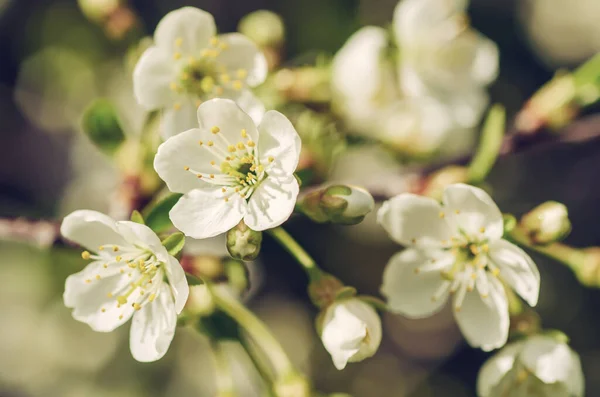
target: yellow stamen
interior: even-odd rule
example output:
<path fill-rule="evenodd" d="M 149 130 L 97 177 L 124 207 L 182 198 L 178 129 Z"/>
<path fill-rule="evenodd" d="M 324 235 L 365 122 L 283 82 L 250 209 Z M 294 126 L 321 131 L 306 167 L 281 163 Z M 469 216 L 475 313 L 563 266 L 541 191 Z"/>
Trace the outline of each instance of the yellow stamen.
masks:
<path fill-rule="evenodd" d="M 220 130 L 220 128 L 216 126 L 214 126 L 211 128 L 211 132 L 214 134 L 217 134 Z"/>
<path fill-rule="evenodd" d="M 90 259 L 91 254 L 87 251 L 84 251 L 81 253 L 81 257 L 86 260 Z"/>

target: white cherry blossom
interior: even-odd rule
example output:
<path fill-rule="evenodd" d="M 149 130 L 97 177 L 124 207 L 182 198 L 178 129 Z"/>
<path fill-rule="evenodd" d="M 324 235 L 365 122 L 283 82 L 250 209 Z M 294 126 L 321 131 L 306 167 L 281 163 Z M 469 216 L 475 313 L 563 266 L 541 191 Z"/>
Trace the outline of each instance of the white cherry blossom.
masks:
<path fill-rule="evenodd" d="M 82 258 L 93 260 L 85 269 L 67 278 L 63 298 L 66 306 L 74 309 L 72 315 L 76 320 L 86 323 L 96 332 L 111 332 L 133 317 L 130 334 L 130 346 L 132 355 L 136 360 L 144 362 L 158 360 L 165 354 L 174 335 L 178 315 L 182 310 L 188 297 L 189 290 L 185 274 L 177 259 L 170 255 L 154 232 L 146 226 L 130 221 L 116 221 L 98 211 L 78 210 L 65 217 L 61 227 L 61 233 L 65 238 L 78 244 L 90 251 L 83 251 Z"/>
<path fill-rule="evenodd" d="M 323 319 L 321 337 L 324 346 L 331 356 L 335 367 L 339 370 L 344 369 L 348 362 L 357 362 L 373 356 L 376 352 L 381 342 L 382 336 L 381 320 L 373 307 L 357 298 L 353 298 L 333 303 L 326 309 Z"/>
<path fill-rule="evenodd" d="M 300 138 L 290 121 L 278 111 L 266 112 L 259 126 L 230 99 L 213 99 L 202 104 L 198 109 L 199 128 L 192 129 L 171 138 L 159 147 L 154 164 L 156 170 L 171 191 L 184 194 L 169 214 L 174 225 L 188 236 L 198 239 L 212 237 L 231 229 L 243 219 L 247 226 L 256 231 L 260 231 L 279 226 L 289 217 L 293 210 L 299 190 L 299 186 L 294 174 L 299 158 L 301 146 Z"/>
<path fill-rule="evenodd" d="M 558 341 L 551 336 L 537 335 L 508 345 L 489 359 L 480 370 L 477 383 L 477 392 L 479 397 L 496 397 L 513 396 L 517 397 L 536 396 L 561 397 L 584 397 L 584 380 L 580 360 L 577 354 L 566 343 Z"/>
<path fill-rule="evenodd" d="M 505 285 L 513 289 L 533 307 L 537 304 L 540 281 L 538 269 L 530 257 L 519 247 L 503 239 L 503 215 L 489 195 L 480 189 L 463 184 L 455 184 L 447 187 L 444 192 L 442 205 L 431 198 L 410 194 L 401 194 L 384 203 L 378 214 L 378 220 L 394 240 L 408 248 L 392 257 L 384 273 L 382 292 L 388 299 L 389 307 L 396 312 L 412 318 L 421 318 L 429 316 L 442 309 L 448 298 L 452 296 L 455 317 L 463 334 L 470 345 L 487 350 L 497 349 L 506 343 L 509 327 L 509 315 Z"/>
<path fill-rule="evenodd" d="M 233 99 L 258 122 L 264 113 L 264 107 L 249 89 L 263 82 L 267 74 L 267 63 L 263 54 L 251 40 L 239 33 L 216 35 L 215 23 L 211 14 L 193 7 L 184 7 L 167 14 L 159 23 L 154 34 L 155 45 L 145 51 L 134 70 L 134 92 L 138 103 L 149 110 L 163 109 L 163 138 L 167 138 L 194 127 L 196 123 L 196 110 L 201 103 L 211 98 L 220 97 Z"/>

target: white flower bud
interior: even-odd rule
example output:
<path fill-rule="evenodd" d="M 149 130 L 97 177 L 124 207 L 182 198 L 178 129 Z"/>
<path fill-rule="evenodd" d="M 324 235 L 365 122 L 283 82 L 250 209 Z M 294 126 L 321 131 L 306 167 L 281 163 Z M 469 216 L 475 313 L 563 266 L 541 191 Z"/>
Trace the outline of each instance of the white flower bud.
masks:
<path fill-rule="evenodd" d="M 329 222 L 343 224 L 355 224 L 360 223 L 367 214 L 373 210 L 374 206 L 374 200 L 370 193 L 364 189 L 356 186 L 340 185 L 336 185 L 315 191 L 305 196 L 300 205 L 302 211 L 314 221 L 321 223 Z"/>
<path fill-rule="evenodd" d="M 549 335 L 538 335 L 528 338 L 527 340 L 509 344 L 485 363 L 478 376 L 477 392 L 479 397 L 495 397 L 529 395 L 582 397 L 584 393 L 584 381 L 579 357 L 567 344 Z"/>
<path fill-rule="evenodd" d="M 521 225 L 525 228 L 534 242 L 538 244 L 548 244 L 559 240 L 565 237 L 571 231 L 571 224 L 568 217 L 568 211 L 566 206 L 560 203 L 553 201 L 548 201 L 538 206 L 524 216 L 521 221 Z"/>
<path fill-rule="evenodd" d="M 325 348 L 331 354 L 335 367 L 339 370 L 344 369 L 348 362 L 358 362 L 374 355 L 379 347 L 382 337 L 381 321 L 375 309 L 370 305 L 356 298 L 336 302 L 329 306 L 325 311 L 322 319 L 321 338 Z"/>

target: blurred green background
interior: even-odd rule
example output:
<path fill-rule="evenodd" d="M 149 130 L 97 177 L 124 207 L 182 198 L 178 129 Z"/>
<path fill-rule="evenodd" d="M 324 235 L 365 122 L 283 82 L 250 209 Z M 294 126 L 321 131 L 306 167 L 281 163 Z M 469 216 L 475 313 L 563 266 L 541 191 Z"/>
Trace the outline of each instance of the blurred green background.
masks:
<path fill-rule="evenodd" d="M 317 52 L 333 54 L 358 27 L 369 24 L 389 25 L 395 0 L 213 0 L 195 1 L 138 0 L 129 2 L 133 15 L 121 15 L 107 27 L 92 22 L 82 13 L 77 1 L 39 0 L 0 0 L 0 216 L 57 219 L 78 207 L 106 211 L 119 179 L 115 168 L 78 131 L 79 116 L 87 104 L 96 96 L 108 96 L 125 109 L 124 120 L 132 130 L 139 127 L 143 117 L 132 98 L 130 77 L 122 69 L 127 48 L 135 36 L 151 32 L 167 11 L 189 4 L 212 12 L 221 32 L 234 31 L 242 16 L 257 9 L 270 9 L 282 15 L 287 29 L 286 59 Z M 143 396 L 214 396 L 212 364 L 206 341 L 187 330 L 179 332 L 165 359 L 148 365 L 135 362 L 128 352 L 126 326 L 111 334 L 100 334 L 73 320 L 61 300 L 64 277 L 83 266 L 83 261 L 66 250 L 50 252 L 26 245 L 0 241 L 0 397 Z M 411 321 L 384 313 L 384 341 L 376 357 L 337 372 L 313 329 L 315 311 L 305 297 L 306 276 L 276 244 L 266 238 L 259 261 L 253 264 L 254 286 L 249 304 L 271 327 L 298 366 L 307 373 L 321 392 L 345 392 L 357 397 L 448 396 L 474 396 L 476 373 L 488 355 L 465 346 L 448 310 L 427 320 Z M 492 100 L 503 103 L 513 116 L 527 98 L 561 67 L 573 67 L 600 50 L 600 2 L 596 0 L 473 0 L 469 9 L 473 25 L 498 44 L 501 52 L 501 75 L 491 89 Z M 558 200 L 568 205 L 574 230 L 567 242 L 577 246 L 600 245 L 600 141 L 543 145 L 501 159 L 490 178 L 492 192 L 503 211 L 520 215 L 545 200 Z M 362 225 L 350 227 L 328 227 L 312 225 L 304 219 L 292 219 L 290 230 L 324 268 L 363 292 L 377 294 L 386 260 L 397 250 L 370 215 Z M 569 270 L 559 264 L 536 256 L 543 277 L 539 311 L 547 328 L 559 328 L 571 337 L 573 348 L 581 354 L 589 396 L 600 396 L 600 292 L 581 287 Z M 243 396 L 260 396 L 260 384 L 246 357 L 233 344 L 229 352 Z M 592 108 L 566 129 L 566 135 L 598 134 L 600 118 Z M 118 34 L 132 19 L 141 22 L 132 36 Z M 88 1 L 94 6 L 111 0 Z"/>

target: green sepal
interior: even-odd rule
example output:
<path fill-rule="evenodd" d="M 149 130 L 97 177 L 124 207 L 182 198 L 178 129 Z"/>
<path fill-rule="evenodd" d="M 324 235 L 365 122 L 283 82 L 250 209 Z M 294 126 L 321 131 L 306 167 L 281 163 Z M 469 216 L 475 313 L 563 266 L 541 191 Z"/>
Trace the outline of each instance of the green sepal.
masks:
<path fill-rule="evenodd" d="M 179 200 L 182 196 L 182 194 L 171 194 L 157 203 L 148 210 L 145 211 L 145 217 L 146 225 L 150 227 L 155 233 L 161 233 L 166 231 L 173 227 L 172 223 L 169 217 L 169 213 L 172 208 Z"/>
<path fill-rule="evenodd" d="M 186 272 L 185 275 L 189 286 L 200 285 L 204 284 L 204 283 L 201 279 L 196 276 Z"/>
<path fill-rule="evenodd" d="M 361 295 L 356 298 L 372 306 L 376 309 L 382 311 L 386 311 L 389 309 L 388 306 L 385 301 L 382 300 L 376 297 L 364 295 Z"/>
<path fill-rule="evenodd" d="M 183 248 L 185 243 L 185 238 L 184 234 L 180 232 L 177 232 L 170 235 L 162 241 L 162 245 L 166 248 L 169 254 L 173 256 L 177 255 Z"/>
<path fill-rule="evenodd" d="M 111 156 L 114 155 L 126 138 L 121 126 L 115 107 L 112 102 L 106 99 L 97 99 L 89 105 L 83 114 L 81 126 L 83 131 L 96 146 L 100 150 L 104 153 Z"/>
<path fill-rule="evenodd" d="M 513 230 L 517 224 L 517 221 L 514 215 L 510 214 L 503 214 L 504 232 L 505 235 Z"/>
<path fill-rule="evenodd" d="M 337 301 L 352 298 L 356 296 L 357 292 L 356 288 L 349 286 L 344 286 L 336 292 L 335 297 L 334 299 Z"/>
<path fill-rule="evenodd" d="M 133 211 L 130 218 L 131 221 L 140 224 L 145 225 L 145 222 L 143 217 L 139 211 L 135 210 L 133 210 Z"/>

